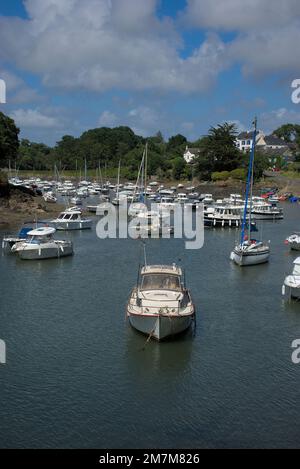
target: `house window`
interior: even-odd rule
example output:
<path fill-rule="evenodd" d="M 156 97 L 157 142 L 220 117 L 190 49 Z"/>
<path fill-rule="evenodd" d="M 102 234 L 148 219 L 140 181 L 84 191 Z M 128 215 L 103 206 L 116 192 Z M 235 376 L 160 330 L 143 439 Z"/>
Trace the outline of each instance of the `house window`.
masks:
<path fill-rule="evenodd" d="M 249 140 L 247 140 L 247 145 L 251 145 L 251 141 Z"/>
<path fill-rule="evenodd" d="M 242 145 L 245 145 L 245 140 L 243 140 L 242 143 Z"/>

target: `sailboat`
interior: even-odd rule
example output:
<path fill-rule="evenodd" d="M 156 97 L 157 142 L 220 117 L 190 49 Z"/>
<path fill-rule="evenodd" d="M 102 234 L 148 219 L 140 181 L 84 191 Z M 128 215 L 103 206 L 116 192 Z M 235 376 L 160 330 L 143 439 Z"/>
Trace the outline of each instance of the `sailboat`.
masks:
<path fill-rule="evenodd" d="M 119 194 L 120 180 L 120 168 L 121 160 L 119 160 L 118 172 L 117 185 L 116 197 L 113 199 L 112 200 L 112 204 L 116 205 L 116 206 L 120 205 L 122 198 L 121 199 Z"/>
<path fill-rule="evenodd" d="M 139 169 L 134 191 L 132 203 L 130 205 L 127 213 L 131 216 L 135 216 L 139 214 L 147 214 L 146 201 L 146 193 L 145 189 L 146 187 L 147 170 L 148 148 L 148 143 L 146 142 L 145 148 L 143 154 L 141 163 Z M 138 201 L 136 201 L 137 197 L 137 189 L 139 189 L 139 196 Z"/>
<path fill-rule="evenodd" d="M 270 253 L 270 244 L 251 238 L 251 233 L 253 229 L 253 226 L 251 222 L 252 208 L 253 175 L 255 151 L 257 128 L 257 120 L 255 117 L 254 124 L 253 141 L 250 155 L 247 180 L 246 193 L 242 225 L 240 242 L 231 253 L 230 257 L 237 265 L 241 266 L 254 265 L 264 263 L 268 261 Z M 248 202 L 250 199 L 249 216 L 247 218 L 248 206 Z M 245 232 L 248 231 L 248 234 Z"/>

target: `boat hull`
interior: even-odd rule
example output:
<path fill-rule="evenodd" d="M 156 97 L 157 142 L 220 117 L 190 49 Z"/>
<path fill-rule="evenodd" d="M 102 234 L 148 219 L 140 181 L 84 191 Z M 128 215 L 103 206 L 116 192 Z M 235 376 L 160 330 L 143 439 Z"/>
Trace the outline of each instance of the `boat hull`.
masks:
<path fill-rule="evenodd" d="M 92 220 L 86 220 L 88 221 L 84 221 L 64 222 L 52 222 L 53 226 L 57 229 L 55 230 L 64 231 L 76 230 L 91 229 L 92 227 Z"/>
<path fill-rule="evenodd" d="M 267 251 L 259 253 L 241 253 L 235 250 L 233 251 L 232 251 L 230 256 L 231 260 L 235 262 L 237 265 L 242 266 L 256 265 L 268 262 L 270 253 L 271 252 Z"/>
<path fill-rule="evenodd" d="M 287 288 L 290 297 L 300 300 L 300 278 L 293 275 L 289 275 L 285 278 L 284 283 L 284 287 L 285 293 Z"/>
<path fill-rule="evenodd" d="M 277 220 L 281 220 L 284 218 L 283 214 L 279 213 L 274 214 L 262 213 L 254 211 L 253 210 L 252 215 L 258 220 L 263 220 L 267 221 L 268 220 L 272 221 Z"/>
<path fill-rule="evenodd" d="M 141 315 L 128 313 L 129 321 L 132 327 L 142 333 L 152 337 L 158 340 L 162 340 L 171 337 L 180 333 L 184 331 L 190 327 L 192 323 L 194 315 L 177 316 L 169 317 L 171 316 L 155 315 Z"/>
<path fill-rule="evenodd" d="M 300 251 L 300 243 L 298 242 L 292 241 L 294 242 L 289 242 L 290 249 L 293 250 Z"/>
<path fill-rule="evenodd" d="M 73 248 L 72 244 L 67 246 L 60 247 L 56 246 L 55 247 L 51 246 L 46 246 L 39 249 L 25 248 L 18 251 L 17 252 L 21 260 L 38 260 L 54 258 L 59 258 L 67 256 L 73 255 Z"/>

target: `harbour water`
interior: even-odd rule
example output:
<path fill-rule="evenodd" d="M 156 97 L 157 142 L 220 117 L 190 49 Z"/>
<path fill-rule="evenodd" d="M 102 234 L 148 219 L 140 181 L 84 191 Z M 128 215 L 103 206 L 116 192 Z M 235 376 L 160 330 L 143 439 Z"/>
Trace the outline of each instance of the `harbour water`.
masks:
<path fill-rule="evenodd" d="M 190 331 L 174 340 L 160 343 L 152 341 L 145 345 L 146 337 L 133 330 L 125 320 L 125 308 L 130 290 L 135 285 L 140 257 L 140 242 L 132 240 L 99 240 L 94 230 L 57 235 L 73 239 L 75 253 L 74 257 L 42 261 L 22 261 L 12 255 L 1 255 L 0 260 L 0 336 L 7 345 L 7 363 L 0 366 L 0 447 L 121 448 L 156 447 L 160 448 L 219 447 L 299 447 L 300 423 L 299 387 L 300 366 L 291 362 L 291 342 L 300 337 L 300 303 L 282 301 L 281 290 L 284 276 L 292 271 L 292 262 L 298 253 L 290 253 L 283 240 L 295 230 L 299 230 L 300 205 L 284 203 L 284 221 L 263 223 L 263 238 L 271 241 L 271 256 L 268 264 L 245 268 L 238 267 L 228 259 L 239 233 L 236 229 L 206 229 L 204 247 L 199 250 L 184 250 L 184 240 L 173 239 L 148 241 L 148 263 L 168 263 L 177 262 L 185 268 L 187 282 L 197 309 L 197 326 L 195 335 Z"/>

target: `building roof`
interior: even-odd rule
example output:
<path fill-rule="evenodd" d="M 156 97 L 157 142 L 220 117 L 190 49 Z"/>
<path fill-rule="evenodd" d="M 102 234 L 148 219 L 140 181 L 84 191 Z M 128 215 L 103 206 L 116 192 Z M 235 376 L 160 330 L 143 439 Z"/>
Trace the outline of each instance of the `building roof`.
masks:
<path fill-rule="evenodd" d="M 244 131 L 245 132 L 241 132 L 237 137 L 237 139 L 242 140 L 251 139 L 253 138 L 253 134 L 252 132 L 248 132 Z"/>
<path fill-rule="evenodd" d="M 189 151 L 190 153 L 195 154 L 200 152 L 200 149 L 198 148 L 191 148 L 187 147 L 185 151 L 185 153 Z"/>
<path fill-rule="evenodd" d="M 287 147 L 288 146 L 286 142 L 283 140 L 274 135 L 267 135 L 269 136 L 265 136 L 264 140 L 265 140 L 266 145 L 274 145 L 283 146 Z"/>

